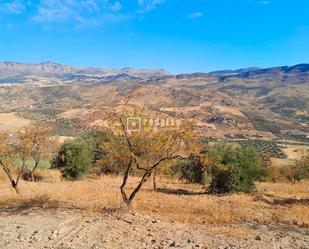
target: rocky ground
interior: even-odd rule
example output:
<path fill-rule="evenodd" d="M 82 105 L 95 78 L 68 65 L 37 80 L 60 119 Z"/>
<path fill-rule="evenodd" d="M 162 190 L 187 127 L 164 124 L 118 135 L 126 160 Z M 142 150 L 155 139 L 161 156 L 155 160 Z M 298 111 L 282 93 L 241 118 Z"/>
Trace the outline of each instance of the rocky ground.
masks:
<path fill-rule="evenodd" d="M 275 226 L 268 226 L 260 224 L 247 224 L 219 226 L 208 224 L 185 224 L 158 220 L 142 214 L 122 212 L 104 213 L 85 213 L 77 211 L 30 209 L 25 211 L 11 210 L 0 210 L 0 249 L 24 249 L 28 248 L 35 249 L 39 248 L 68 249 L 135 248 L 182 248 L 233 249 L 240 248 L 261 249 L 266 248 L 277 249 L 302 249 L 309 248 L 309 229 L 281 225 Z"/>

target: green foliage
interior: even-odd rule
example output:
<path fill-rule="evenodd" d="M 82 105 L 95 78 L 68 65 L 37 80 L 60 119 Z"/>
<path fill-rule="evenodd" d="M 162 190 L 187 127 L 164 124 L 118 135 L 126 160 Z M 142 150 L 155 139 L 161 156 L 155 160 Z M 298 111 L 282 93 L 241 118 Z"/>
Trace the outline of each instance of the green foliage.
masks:
<path fill-rule="evenodd" d="M 270 173 L 268 168 L 262 167 L 261 166 L 259 173 L 257 175 L 256 179 L 261 182 L 263 182 L 267 181 L 270 177 Z"/>
<path fill-rule="evenodd" d="M 206 176 L 205 172 L 205 168 L 203 163 L 198 156 L 191 156 L 186 160 L 178 160 L 173 166 L 172 164 L 171 171 L 173 175 L 174 175 L 178 173 L 180 174 L 180 178 L 185 180 L 189 182 L 190 183 L 197 183 L 204 184 Z"/>
<path fill-rule="evenodd" d="M 92 164 L 97 154 L 96 149 L 97 142 L 92 138 L 78 138 L 73 140 L 65 142 L 60 148 L 57 154 L 52 162 L 52 167 L 60 169 L 62 175 L 65 179 L 72 180 L 79 179 L 84 177 L 88 175 L 92 170 Z"/>
<path fill-rule="evenodd" d="M 255 150 L 265 157 L 273 157 L 283 159 L 287 158 L 286 157 L 286 156 L 277 143 L 273 141 L 257 140 L 239 140 L 238 143 L 244 148 L 250 148 Z"/>
<path fill-rule="evenodd" d="M 259 156 L 257 152 L 252 149 L 243 148 L 224 143 L 218 143 L 207 150 L 206 154 L 208 158 L 212 174 L 212 180 L 210 186 L 210 191 L 213 193 L 245 192 L 251 192 L 254 188 L 254 181 L 262 174 L 267 174 L 262 171 L 259 165 Z"/>
<path fill-rule="evenodd" d="M 89 132 L 79 124 L 71 120 L 64 118 L 55 118 L 57 119 L 47 120 L 41 124 L 45 125 L 50 128 L 52 135 L 69 136 L 76 137 L 86 135 L 84 136 L 89 135 Z"/>
<path fill-rule="evenodd" d="M 51 108 L 39 108 L 35 109 L 25 109 L 21 111 L 18 112 L 17 115 L 18 116 L 22 118 L 33 120 L 37 121 L 43 119 L 55 118 L 56 116 L 62 112 L 62 110 L 55 109 Z"/>
<path fill-rule="evenodd" d="M 281 169 L 280 174 L 286 178 L 293 184 L 294 184 L 297 182 L 299 182 L 304 179 L 308 179 L 309 177 L 309 153 L 305 154 L 304 153 L 301 157 L 296 160 L 295 161 L 292 165 L 286 166 Z"/>

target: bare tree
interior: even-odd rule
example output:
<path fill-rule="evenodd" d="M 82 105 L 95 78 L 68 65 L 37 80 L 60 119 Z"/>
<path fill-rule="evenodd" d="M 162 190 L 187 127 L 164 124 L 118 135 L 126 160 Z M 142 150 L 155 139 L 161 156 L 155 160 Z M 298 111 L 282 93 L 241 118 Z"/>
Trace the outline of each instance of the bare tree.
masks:
<path fill-rule="evenodd" d="M 29 147 L 30 151 L 30 157 L 33 161 L 33 163 L 32 167 L 27 167 L 30 171 L 30 177 L 31 181 L 34 181 L 34 178 L 35 172 L 39 165 L 42 160 L 49 157 L 55 150 L 57 143 L 52 139 L 48 136 L 48 134 L 49 130 L 47 128 L 43 128 L 36 125 L 32 126 L 34 127 L 30 127 L 24 131 L 23 135 L 21 139 L 26 141 L 25 145 Z"/>
<path fill-rule="evenodd" d="M 22 164 L 17 170 L 17 175 L 15 179 L 14 176 L 12 172 L 12 166 L 16 158 L 16 153 L 15 149 L 16 147 L 16 143 L 10 134 L 0 133 L 0 165 L 11 183 L 11 187 L 12 186 L 18 195 L 19 191 L 18 186 L 20 179 L 25 167 L 25 163 L 22 162 Z"/>
<path fill-rule="evenodd" d="M 34 174 L 40 163 L 43 158 L 48 156 L 48 153 L 52 152 L 55 144 L 52 140 L 48 138 L 47 130 L 37 126 L 33 126 L 21 130 L 14 134 L 10 134 L 0 133 L 0 165 L 10 181 L 13 188 L 15 189 L 16 193 L 19 193 L 19 189 L 18 186 L 21 178 L 27 169 L 30 173 L 30 179 L 34 182 Z M 15 165 L 17 161 L 21 162 L 17 166 Z M 29 164 L 32 160 L 33 164 Z M 16 175 L 16 178 L 13 177 Z"/>
<path fill-rule="evenodd" d="M 102 145 L 111 161 L 121 160 L 124 166 L 124 173 L 122 182 L 120 189 L 123 201 L 130 207 L 134 198 L 152 174 L 165 162 L 178 158 L 183 158 L 195 151 L 199 148 L 196 134 L 191 123 L 184 121 L 177 126 L 169 127 L 156 126 L 152 124 L 146 124 L 143 121 L 144 110 L 130 107 L 128 102 L 134 97 L 135 90 L 132 90 L 125 98 L 120 108 L 118 107 L 102 110 L 112 125 L 109 128 L 110 132 L 104 141 Z M 140 174 L 140 180 L 130 193 L 127 188 L 128 179 L 133 168 L 136 168 Z M 130 121 L 138 122 L 134 127 L 130 127 Z"/>

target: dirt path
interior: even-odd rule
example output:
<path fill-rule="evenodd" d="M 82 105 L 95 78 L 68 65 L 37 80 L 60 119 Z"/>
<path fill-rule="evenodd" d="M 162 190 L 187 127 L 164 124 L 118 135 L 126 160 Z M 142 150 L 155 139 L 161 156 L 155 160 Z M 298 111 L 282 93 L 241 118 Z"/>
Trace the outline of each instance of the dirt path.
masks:
<path fill-rule="evenodd" d="M 109 214 L 87 214 L 77 211 L 47 211 L 40 209 L 30 209 L 21 213 L 16 210 L 1 210 L 0 219 L 0 249 L 24 249 L 28 248 L 35 249 L 47 248 L 64 249 L 138 248 L 214 248 L 230 249 L 239 248 L 261 249 L 266 248 L 277 249 L 302 249 L 309 248 L 309 230 L 295 227 L 268 227 L 264 225 L 252 225 L 246 224 L 234 226 L 222 226 L 218 227 L 206 224 L 197 224 L 193 225 L 160 221 L 144 215 L 127 213 Z"/>

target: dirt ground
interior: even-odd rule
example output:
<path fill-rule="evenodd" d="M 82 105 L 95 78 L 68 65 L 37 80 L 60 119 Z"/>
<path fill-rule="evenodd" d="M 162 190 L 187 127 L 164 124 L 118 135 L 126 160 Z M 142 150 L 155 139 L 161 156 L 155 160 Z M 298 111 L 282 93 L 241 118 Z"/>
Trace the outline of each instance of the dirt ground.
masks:
<path fill-rule="evenodd" d="M 252 194 L 235 194 L 220 196 L 207 195 L 203 186 L 186 184 L 163 179 L 158 182 L 159 192 L 153 192 L 151 182 L 147 183 L 143 190 L 138 194 L 131 211 L 121 205 L 121 196 L 119 192 L 120 177 L 105 176 L 99 179 L 70 182 L 60 180 L 58 172 L 46 170 L 45 181 L 37 183 L 21 182 L 20 189 L 20 196 L 16 194 L 4 177 L 0 177 L 0 249 L 38 249 L 45 248 L 62 249 L 147 248 L 190 248 L 225 249 L 247 248 L 266 249 L 309 249 L 309 184 L 305 181 L 299 184 L 293 185 L 286 183 L 257 183 L 257 192 Z M 131 178 L 128 191 L 137 183 L 138 178 Z"/>
<path fill-rule="evenodd" d="M 119 212 L 101 214 L 78 211 L 32 209 L 22 211 L 14 210 L 1 211 L 0 220 L 0 248 L 11 249 L 39 248 L 68 249 L 135 248 L 187 248 L 230 249 L 234 248 L 267 249 L 302 249 L 309 248 L 309 229 L 292 226 L 268 226 L 261 224 L 244 224 L 220 226 L 205 224 L 187 224 L 176 222 L 167 222 L 154 219 L 150 216 L 137 213 Z"/>

